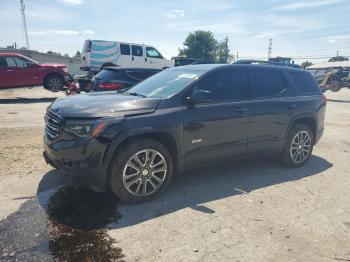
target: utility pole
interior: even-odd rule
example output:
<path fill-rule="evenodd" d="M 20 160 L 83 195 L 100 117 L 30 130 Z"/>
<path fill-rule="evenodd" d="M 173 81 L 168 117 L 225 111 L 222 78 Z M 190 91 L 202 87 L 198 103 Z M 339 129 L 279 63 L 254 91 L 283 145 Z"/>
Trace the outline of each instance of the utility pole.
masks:
<path fill-rule="evenodd" d="M 26 45 L 27 50 L 30 50 L 28 36 L 26 22 L 25 13 L 25 9 L 24 0 L 20 0 L 21 7 L 20 9 L 22 17 L 23 31 L 25 39 Z"/>
<path fill-rule="evenodd" d="M 271 57 L 272 53 L 272 39 L 269 39 L 268 55 L 268 61 Z"/>
<path fill-rule="evenodd" d="M 338 54 L 336 55 L 338 58 L 339 55 L 339 51 L 335 52 Z"/>
<path fill-rule="evenodd" d="M 239 52 L 237 51 L 236 57 L 236 61 L 240 60 L 239 59 Z"/>
<path fill-rule="evenodd" d="M 225 62 L 228 63 L 229 52 L 228 49 L 228 38 L 226 35 L 225 42 Z"/>

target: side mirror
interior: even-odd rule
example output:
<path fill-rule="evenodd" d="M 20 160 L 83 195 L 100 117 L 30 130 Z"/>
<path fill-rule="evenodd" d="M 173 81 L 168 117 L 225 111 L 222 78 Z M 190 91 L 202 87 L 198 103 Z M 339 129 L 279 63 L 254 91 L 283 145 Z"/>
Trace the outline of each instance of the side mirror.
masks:
<path fill-rule="evenodd" d="M 35 64 L 31 62 L 27 61 L 29 62 L 26 62 L 26 67 L 31 67 L 35 66 Z"/>
<path fill-rule="evenodd" d="M 194 90 L 191 96 L 187 97 L 187 102 L 190 107 L 193 107 L 195 104 L 208 102 L 212 101 L 212 92 L 208 90 Z"/>

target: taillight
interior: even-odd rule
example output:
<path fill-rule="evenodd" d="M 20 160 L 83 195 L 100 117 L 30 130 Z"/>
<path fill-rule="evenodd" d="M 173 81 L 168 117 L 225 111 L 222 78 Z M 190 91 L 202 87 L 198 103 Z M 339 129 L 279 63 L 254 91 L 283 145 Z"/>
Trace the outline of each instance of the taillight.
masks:
<path fill-rule="evenodd" d="M 100 83 L 99 86 L 100 89 L 109 90 L 117 90 L 121 88 L 122 86 L 122 84 L 120 83 Z"/>

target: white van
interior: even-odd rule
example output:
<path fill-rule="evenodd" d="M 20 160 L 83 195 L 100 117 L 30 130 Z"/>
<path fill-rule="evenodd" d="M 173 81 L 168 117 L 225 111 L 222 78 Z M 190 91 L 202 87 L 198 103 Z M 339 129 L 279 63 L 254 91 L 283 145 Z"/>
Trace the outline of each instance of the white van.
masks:
<path fill-rule="evenodd" d="M 162 69 L 169 68 L 174 66 L 174 61 L 165 59 L 158 50 L 151 46 L 136 44 L 99 40 L 85 40 L 82 52 L 82 66 L 80 70 L 96 72 L 101 70 L 101 68 L 108 66 L 130 67 L 145 68 L 153 68 Z"/>

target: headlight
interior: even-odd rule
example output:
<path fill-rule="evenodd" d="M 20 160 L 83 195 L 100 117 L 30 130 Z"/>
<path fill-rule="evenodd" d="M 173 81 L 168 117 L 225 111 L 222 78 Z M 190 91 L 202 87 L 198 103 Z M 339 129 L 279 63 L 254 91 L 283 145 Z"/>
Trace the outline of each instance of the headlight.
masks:
<path fill-rule="evenodd" d="M 65 130 L 68 132 L 81 137 L 92 136 L 94 130 L 97 126 L 100 123 L 96 121 L 88 121 L 70 120 L 72 121 L 67 121 L 65 125 Z"/>
<path fill-rule="evenodd" d="M 90 137 L 88 136 L 96 137 L 100 135 L 106 128 L 121 121 L 124 118 L 120 117 L 116 117 L 118 118 L 107 118 L 95 120 L 67 120 L 65 124 L 65 131 L 66 131 L 80 137 Z"/>
<path fill-rule="evenodd" d="M 68 69 L 69 68 L 66 67 L 62 68 L 63 72 L 68 73 Z"/>

